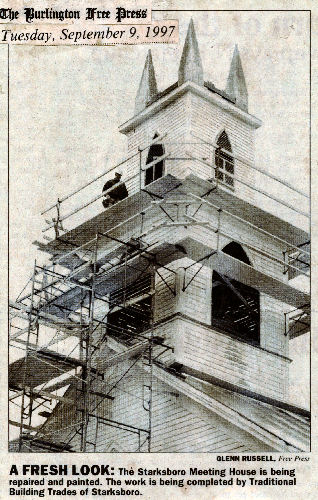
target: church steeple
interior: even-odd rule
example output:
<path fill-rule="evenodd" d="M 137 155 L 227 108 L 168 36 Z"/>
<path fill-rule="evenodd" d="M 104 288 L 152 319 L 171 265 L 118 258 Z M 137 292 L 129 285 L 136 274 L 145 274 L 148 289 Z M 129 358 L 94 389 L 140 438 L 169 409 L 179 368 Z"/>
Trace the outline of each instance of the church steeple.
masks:
<path fill-rule="evenodd" d="M 140 82 L 135 101 L 135 112 L 136 114 L 143 110 L 151 99 L 156 96 L 158 92 L 157 88 L 157 84 L 155 74 L 152 58 L 151 50 L 149 50 L 146 59 L 145 64 Z"/>
<path fill-rule="evenodd" d="M 238 107 L 245 111 L 248 111 L 248 94 L 244 75 L 241 60 L 238 49 L 237 45 L 235 45 L 226 87 L 226 93 L 232 97 L 236 99 L 236 103 Z"/>
<path fill-rule="evenodd" d="M 178 81 L 179 85 L 181 85 L 188 80 L 190 80 L 200 85 L 204 84 L 202 63 L 197 40 L 195 32 L 194 25 L 192 18 L 191 18 L 188 29 L 184 45 L 179 67 Z"/>

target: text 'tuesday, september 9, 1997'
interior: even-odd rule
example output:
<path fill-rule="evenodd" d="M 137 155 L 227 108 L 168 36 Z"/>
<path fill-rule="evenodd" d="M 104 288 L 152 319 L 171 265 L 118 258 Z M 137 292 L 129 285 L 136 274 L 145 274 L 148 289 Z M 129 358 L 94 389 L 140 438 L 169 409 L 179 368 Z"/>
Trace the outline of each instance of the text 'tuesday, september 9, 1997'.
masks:
<path fill-rule="evenodd" d="M 32 45 L 103 45 L 126 44 L 155 43 L 177 43 L 179 31 L 178 20 L 152 20 L 151 2 L 147 0 L 136 1 L 130 4 L 125 1 L 123 5 L 120 1 L 107 2 L 106 4 L 100 0 L 94 3 L 94 7 L 88 5 L 80 8 L 71 2 L 65 5 L 60 1 L 52 7 L 46 6 L 36 0 L 33 4 L 13 0 L 9 5 L 0 4 L 0 43 L 5 44 Z"/>

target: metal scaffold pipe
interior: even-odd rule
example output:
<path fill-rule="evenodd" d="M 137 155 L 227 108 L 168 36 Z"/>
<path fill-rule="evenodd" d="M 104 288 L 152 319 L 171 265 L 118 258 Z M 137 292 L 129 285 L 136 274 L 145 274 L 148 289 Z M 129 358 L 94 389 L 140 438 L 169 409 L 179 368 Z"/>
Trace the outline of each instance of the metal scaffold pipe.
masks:
<path fill-rule="evenodd" d="M 63 222 L 65 220 L 79 212 L 81 210 L 87 207 L 99 199 L 103 197 L 109 193 L 114 189 L 114 185 L 108 189 L 104 191 L 100 194 L 94 197 L 90 200 L 84 204 L 70 212 L 62 217 L 59 218 L 59 222 Z M 147 166 L 149 167 L 153 166 L 162 161 L 169 156 L 169 153 L 166 154 L 158 158 L 152 162 Z M 55 222 L 51 222 L 44 230 L 43 228 L 42 232 L 46 232 L 47 231 L 55 226 Z M 140 174 L 136 174 L 130 177 L 129 177 L 124 181 L 127 182 L 137 177 Z M 123 183 L 119 183 L 120 184 L 116 185 L 117 189 L 120 186 L 125 184 Z"/>
<path fill-rule="evenodd" d="M 246 182 L 234 175 L 229 172 L 226 172 L 226 175 L 235 181 L 265 196 L 282 205 L 283 205 L 299 214 L 309 218 L 310 216 L 308 213 L 298 209 L 294 206 L 277 198 L 270 194 Z M 197 161 L 204 164 L 217 171 L 217 167 L 211 163 L 207 161 L 200 158 L 194 156 L 187 152 L 190 159 Z M 218 179 L 218 183 L 225 185 L 227 184 Z"/>
<path fill-rule="evenodd" d="M 310 198 L 307 194 L 293 186 L 291 184 L 268 172 L 264 169 L 258 166 L 256 166 L 252 163 L 243 158 L 238 155 L 234 155 L 233 153 L 229 151 L 224 148 L 220 148 L 220 146 L 212 142 L 207 141 L 197 136 L 191 132 L 191 135 L 197 139 L 201 140 L 201 142 L 211 146 L 215 149 L 220 149 L 226 154 L 249 167 L 271 178 L 284 185 L 290 189 L 309 199 Z"/>
<path fill-rule="evenodd" d="M 223 212 L 240 221 L 270 237 L 277 240 L 286 245 L 290 248 L 292 248 L 299 251 L 301 249 L 295 245 L 275 235 L 248 221 L 247 221 L 240 217 L 225 209 L 222 209 Z M 200 201 L 200 203 L 203 203 L 213 207 L 219 211 L 220 207 L 194 194 L 190 193 L 189 196 Z M 310 252 L 309 252 L 305 250 L 301 250 L 301 252 L 310 256 Z"/>
<path fill-rule="evenodd" d="M 123 165 L 125 163 L 129 161 L 143 151 L 152 145 L 156 144 L 156 143 L 161 141 L 167 134 L 163 134 L 153 140 L 142 148 L 140 148 L 137 152 L 118 163 L 114 166 L 108 169 L 90 181 L 86 183 L 71 193 L 62 198 L 59 198 L 58 202 L 53 204 L 48 208 L 41 212 L 41 215 L 43 215 L 51 210 L 56 207 L 58 203 L 61 203 L 65 201 L 90 185 L 104 176 Z"/>

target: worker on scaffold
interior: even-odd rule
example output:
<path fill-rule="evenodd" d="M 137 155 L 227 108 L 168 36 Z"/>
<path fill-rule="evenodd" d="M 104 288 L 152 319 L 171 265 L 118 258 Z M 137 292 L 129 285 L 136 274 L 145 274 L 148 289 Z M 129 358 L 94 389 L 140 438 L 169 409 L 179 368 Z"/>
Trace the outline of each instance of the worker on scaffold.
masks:
<path fill-rule="evenodd" d="M 125 183 L 121 181 L 122 173 L 120 170 L 116 170 L 114 178 L 109 180 L 105 183 L 103 188 L 103 192 L 110 190 L 110 191 L 106 193 L 102 201 L 104 209 L 113 205 L 127 197 L 128 197 L 128 192 Z M 109 189 L 112 188 L 114 189 Z"/>

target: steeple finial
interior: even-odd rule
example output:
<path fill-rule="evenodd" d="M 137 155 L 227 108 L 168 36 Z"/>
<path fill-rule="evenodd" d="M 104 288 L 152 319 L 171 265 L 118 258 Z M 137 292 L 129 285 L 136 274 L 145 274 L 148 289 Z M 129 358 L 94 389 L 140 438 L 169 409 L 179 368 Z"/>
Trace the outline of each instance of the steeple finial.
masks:
<path fill-rule="evenodd" d="M 202 63 L 197 40 L 195 32 L 194 25 L 192 18 L 191 18 L 188 29 L 184 45 L 179 67 L 178 81 L 179 85 L 181 85 L 188 80 L 190 80 L 200 85 L 204 84 Z"/>
<path fill-rule="evenodd" d="M 227 81 L 226 89 L 226 93 L 230 96 L 236 99 L 236 105 L 245 111 L 248 111 L 248 94 L 244 75 L 241 60 L 238 49 L 237 45 L 236 43 L 234 50 L 229 73 Z"/>
<path fill-rule="evenodd" d="M 151 50 L 149 50 L 146 59 L 142 75 L 136 97 L 135 102 L 135 113 L 138 113 L 144 109 L 149 101 L 158 93 L 156 80 L 154 68 L 152 58 Z"/>

